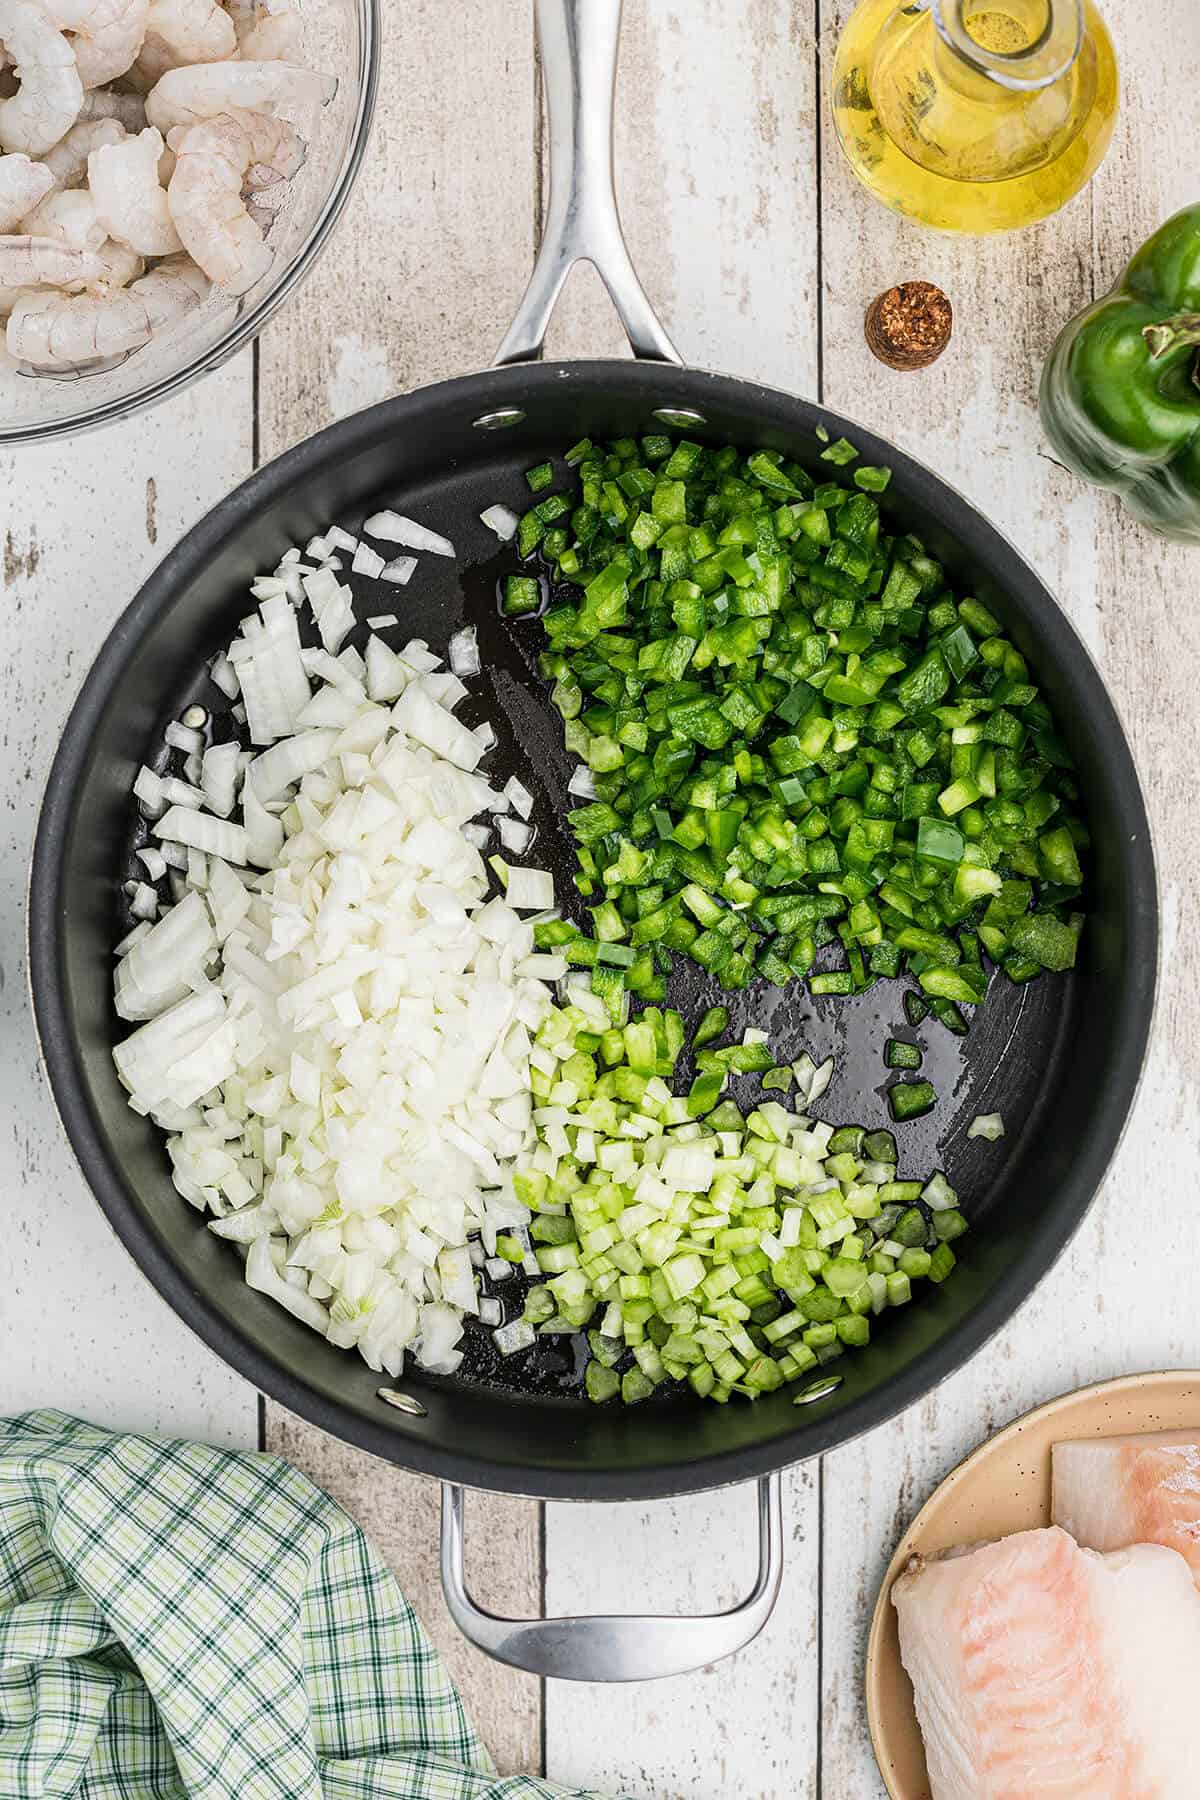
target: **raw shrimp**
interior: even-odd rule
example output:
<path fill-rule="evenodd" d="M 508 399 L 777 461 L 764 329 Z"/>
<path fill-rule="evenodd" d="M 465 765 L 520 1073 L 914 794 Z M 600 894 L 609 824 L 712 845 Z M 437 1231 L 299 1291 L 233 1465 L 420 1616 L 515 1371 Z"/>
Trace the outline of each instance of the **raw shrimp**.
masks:
<path fill-rule="evenodd" d="M 161 261 L 133 285 L 146 306 L 152 330 L 158 331 L 169 327 L 208 296 L 211 286 L 207 277 L 188 256 L 183 255 Z"/>
<path fill-rule="evenodd" d="M 156 330 L 168 327 L 205 297 L 209 288 L 206 279 L 185 256 L 163 262 L 124 289 L 72 297 L 26 291 L 15 299 L 6 330 L 7 348 L 14 358 L 42 369 L 72 369 L 121 355 L 145 345 Z"/>
<path fill-rule="evenodd" d="M 55 186 L 61 189 L 73 189 L 86 179 L 89 153 L 103 146 L 121 142 L 126 135 L 126 128 L 116 118 L 79 120 L 62 139 L 47 152 L 40 165 L 50 171 Z"/>
<path fill-rule="evenodd" d="M 98 251 L 109 236 L 106 226 L 99 221 L 93 196 L 83 189 L 53 192 L 22 220 L 21 229 L 23 233 L 36 237 L 53 239 L 74 249 L 91 252 Z"/>
<path fill-rule="evenodd" d="M 102 120 L 117 120 L 128 132 L 140 131 L 146 125 L 144 97 L 138 94 L 124 93 L 95 89 L 85 93 L 79 119 L 81 123 Z"/>
<path fill-rule="evenodd" d="M 243 189 L 264 188 L 293 175 L 303 162 L 304 145 L 292 127 L 269 115 L 237 109 L 171 134 L 170 141 L 178 162 L 167 193 L 171 214 L 186 249 L 214 283 L 229 293 L 242 294 L 264 275 L 274 258 L 258 224 L 250 217 L 242 200 Z"/>
<path fill-rule="evenodd" d="M 140 51 L 145 33 L 149 0 L 41 0 L 53 23 L 69 36 L 81 82 L 88 90 L 109 82 L 126 73 L 132 66 Z"/>
<path fill-rule="evenodd" d="M 251 192 L 246 195 L 244 202 L 247 215 L 265 238 L 276 220 L 276 211 L 272 203 L 274 196 L 269 189 L 264 192 Z"/>
<path fill-rule="evenodd" d="M 271 109 L 329 104 L 337 90 L 337 79 L 279 61 L 248 62 L 228 61 L 171 70 L 162 77 L 146 99 L 146 120 L 166 134 L 174 127 L 189 125 L 226 113 L 232 108 Z"/>
<path fill-rule="evenodd" d="M 55 239 L 25 235 L 0 237 L 0 285 L 33 288 L 82 286 L 98 277 L 103 267 L 93 253 L 73 248 Z"/>
<path fill-rule="evenodd" d="M 20 74 L 18 92 L 0 101 L 0 148 L 36 156 L 52 148 L 74 124 L 82 106 L 83 90 L 72 46 L 34 0 L 0 0 L 0 42 Z"/>
<path fill-rule="evenodd" d="M 43 165 L 22 154 L 0 155 L 0 233 L 11 233 L 23 218 L 32 211 L 55 185 L 54 174 Z"/>
<path fill-rule="evenodd" d="M 134 72 L 136 80 L 147 88 L 151 87 L 169 70 L 185 66 L 226 61 L 239 55 L 234 22 L 215 0 L 150 0 L 146 37 Z"/>
<path fill-rule="evenodd" d="M 238 52 L 243 60 L 279 60 L 298 63 L 301 55 L 303 32 L 300 14 L 287 4 L 272 4 L 272 0 L 226 0 L 227 9 L 232 18 L 237 38 Z"/>
<path fill-rule="evenodd" d="M 93 282 L 89 283 L 89 290 L 107 292 L 126 287 L 144 274 L 146 265 L 142 256 L 128 246 L 109 238 L 95 254 L 102 267 L 100 276 Z"/>
<path fill-rule="evenodd" d="M 183 247 L 168 210 L 167 192 L 159 183 L 159 164 L 164 146 L 160 133 L 151 126 L 135 137 L 127 136 L 122 142 L 93 151 L 89 158 L 89 187 L 99 220 L 106 234 L 148 256 L 170 255 Z"/>
<path fill-rule="evenodd" d="M 72 297 L 36 290 L 24 292 L 13 306 L 6 329 L 7 348 L 15 359 L 43 368 L 73 368 L 138 349 L 150 340 L 151 328 L 146 308 L 130 288 L 108 294 L 83 294 Z"/>

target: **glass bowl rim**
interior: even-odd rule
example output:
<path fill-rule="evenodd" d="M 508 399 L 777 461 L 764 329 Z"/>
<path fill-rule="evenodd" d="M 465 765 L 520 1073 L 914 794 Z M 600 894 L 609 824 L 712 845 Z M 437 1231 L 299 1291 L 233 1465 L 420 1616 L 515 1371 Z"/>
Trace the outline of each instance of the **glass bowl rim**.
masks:
<path fill-rule="evenodd" d="M 237 318 L 215 344 L 171 373 L 131 393 L 57 419 L 9 427 L 0 422 L 0 447 L 28 443 L 41 443 L 82 434 L 152 407 L 217 369 L 254 339 L 310 272 L 325 247 L 357 180 L 369 141 L 379 86 L 382 0 L 354 0 L 361 22 L 358 95 L 348 155 L 301 248 L 270 291 L 252 308 Z"/>

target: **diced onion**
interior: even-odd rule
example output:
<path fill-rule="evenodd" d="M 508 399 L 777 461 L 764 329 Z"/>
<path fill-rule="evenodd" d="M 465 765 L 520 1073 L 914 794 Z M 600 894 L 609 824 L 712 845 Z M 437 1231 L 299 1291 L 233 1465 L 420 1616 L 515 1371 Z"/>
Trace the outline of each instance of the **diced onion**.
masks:
<path fill-rule="evenodd" d="M 129 953 L 149 932 L 152 928 L 148 921 L 139 921 L 114 947 L 114 954 L 119 958 Z"/>
<path fill-rule="evenodd" d="M 443 660 L 431 651 L 424 639 L 411 639 L 402 647 L 401 656 L 417 673 L 429 673 L 439 669 Z"/>
<path fill-rule="evenodd" d="M 147 847 L 138 850 L 137 854 L 138 858 L 143 864 L 150 882 L 155 883 L 162 879 L 166 872 L 167 864 L 159 849 L 152 847 Z"/>
<path fill-rule="evenodd" d="M 243 827 L 176 804 L 154 826 L 155 835 L 192 849 L 201 850 L 234 863 L 243 864 L 247 861 L 246 836 Z"/>
<path fill-rule="evenodd" d="M 160 789 L 163 798 L 172 806 L 198 810 L 204 805 L 204 794 L 200 788 L 178 778 L 169 776 L 162 779 Z"/>
<path fill-rule="evenodd" d="M 387 562 L 380 572 L 380 579 L 399 585 L 407 585 L 417 567 L 417 558 L 409 556 L 402 556 Z"/>
<path fill-rule="evenodd" d="M 277 798 L 305 775 L 319 769 L 334 752 L 336 734 L 333 730 L 312 729 L 286 739 L 256 757 L 247 770 L 246 781 L 259 801 L 265 804 Z"/>
<path fill-rule="evenodd" d="M 129 902 L 129 909 L 132 916 L 139 921 L 153 921 L 157 915 L 158 907 L 158 897 L 155 889 L 146 883 L 138 882 L 135 886 Z"/>
<path fill-rule="evenodd" d="M 474 627 L 468 627 L 452 636 L 449 643 L 448 656 L 451 669 L 457 677 L 471 676 L 479 673 L 481 665 L 477 641 L 477 634 Z"/>
<path fill-rule="evenodd" d="M 483 753 L 474 735 L 431 697 L 420 679 L 406 688 L 393 711 L 393 721 L 406 735 L 464 770 L 474 770 Z"/>
<path fill-rule="evenodd" d="M 165 728 L 164 739 L 168 747 L 181 750 L 188 754 L 203 751 L 205 743 L 202 731 L 190 729 L 173 720 Z"/>
<path fill-rule="evenodd" d="M 811 1079 L 808 1091 L 808 1098 L 811 1103 L 815 1103 L 826 1092 L 835 1069 L 835 1060 L 831 1057 L 825 1060 L 815 1071 Z"/>
<path fill-rule="evenodd" d="M 212 745 L 203 754 L 200 785 L 207 807 L 224 819 L 228 817 L 235 805 L 240 773 L 240 746 L 233 740 L 225 743 Z"/>
<path fill-rule="evenodd" d="M 516 535 L 520 522 L 517 514 L 505 506 L 497 504 L 486 509 L 480 516 L 482 522 L 503 542 L 509 541 Z"/>
<path fill-rule="evenodd" d="M 210 676 L 213 682 L 228 698 L 236 700 L 240 693 L 240 684 L 235 671 L 226 654 L 220 653 L 210 667 Z"/>
<path fill-rule="evenodd" d="M 158 817 L 165 810 L 167 803 L 161 778 L 150 768 L 142 766 L 139 770 L 132 789 L 134 796 L 139 802 L 143 815 L 152 819 Z"/>
<path fill-rule="evenodd" d="M 159 848 L 160 854 L 170 870 L 185 870 L 187 866 L 187 849 L 180 842 L 160 841 Z"/>
<path fill-rule="evenodd" d="M 554 901 L 553 875 L 546 871 L 521 867 L 509 867 L 506 889 L 506 899 L 510 907 L 517 911 L 538 911 L 553 905 Z"/>
<path fill-rule="evenodd" d="M 454 546 L 449 539 L 394 511 L 383 510 L 365 519 L 363 529 L 365 534 L 378 540 L 395 543 L 406 548 L 450 557 L 455 554 Z"/>
<path fill-rule="evenodd" d="M 536 1341 L 536 1333 L 533 1327 L 521 1319 L 517 1319 L 492 1332 L 494 1343 L 502 1356 L 507 1357 L 532 1346 Z"/>
<path fill-rule="evenodd" d="M 386 559 L 367 545 L 360 542 L 355 549 L 351 565 L 353 571 L 371 578 L 379 578 L 385 566 Z"/>
<path fill-rule="evenodd" d="M 533 809 L 533 797 L 516 777 L 512 777 L 506 782 L 504 792 L 508 797 L 515 812 L 524 820 L 529 819 Z"/>
<path fill-rule="evenodd" d="M 508 897 L 487 899 L 487 814 L 516 806 L 501 822 L 510 855 L 529 845 L 532 796 L 515 780 L 502 793 L 474 771 L 496 733 L 464 726 L 453 714 L 480 662 L 474 630 L 455 634 L 448 669 L 422 639 L 397 652 L 372 635 L 364 655 L 346 645 L 350 592 L 331 569 L 333 548 L 353 553 L 358 573 L 373 573 L 375 553 L 336 528 L 309 545 L 316 569 L 292 555 L 254 585 L 261 602 L 212 674 L 245 717 L 254 752 L 234 741 L 206 744 L 207 721 L 170 728 L 169 745 L 192 758 L 193 782 L 141 769 L 134 787 L 157 842 L 138 853 L 148 875 L 167 880 L 175 903 L 159 914 L 159 895 L 146 883 L 130 883 L 130 910 L 140 922 L 122 941 L 115 976 L 115 1010 L 136 1027 L 113 1054 L 133 1106 L 165 1129 L 175 1185 L 185 1200 L 211 1215 L 212 1231 L 246 1250 L 246 1281 L 329 1339 L 395 1377 L 409 1355 L 436 1373 L 459 1367 L 464 1314 L 476 1312 L 516 1350 L 533 1337 L 522 1321 L 505 1328 L 500 1301 L 477 1295 L 476 1269 L 491 1261 L 494 1281 L 511 1280 L 514 1265 L 494 1255 L 498 1232 L 517 1230 L 528 1262 L 527 1209 L 514 1198 L 507 1171 L 535 1141 L 529 1093 L 531 1044 L 566 959 L 534 951 L 534 932 L 518 913 L 553 909 L 553 880 L 546 871 L 507 867 Z M 323 646 L 301 648 L 293 604 L 308 596 Z"/>

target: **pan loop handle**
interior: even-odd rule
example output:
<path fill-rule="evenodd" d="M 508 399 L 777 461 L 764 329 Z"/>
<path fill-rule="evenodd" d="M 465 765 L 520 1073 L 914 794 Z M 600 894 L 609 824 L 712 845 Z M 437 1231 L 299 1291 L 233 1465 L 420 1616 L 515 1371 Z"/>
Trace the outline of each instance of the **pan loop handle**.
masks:
<path fill-rule="evenodd" d="M 699 1617 L 615 1615 L 578 1616 L 524 1620 L 505 1619 L 479 1608 L 467 1590 L 464 1571 L 463 1488 L 448 1485 L 443 1488 L 441 1522 L 441 1567 L 443 1588 L 451 1615 L 459 1629 L 477 1647 L 496 1660 L 543 1677 L 590 1682 L 645 1681 L 686 1673 L 723 1659 L 747 1645 L 765 1626 L 778 1596 L 784 1566 L 780 1474 L 773 1473 L 757 1481 L 759 1568 L 754 1588 L 744 1602 L 725 1612 Z"/>
<path fill-rule="evenodd" d="M 536 17 L 543 64 L 550 143 L 550 200 L 538 259 L 516 316 L 495 358 L 495 367 L 540 359 L 550 320 L 569 272 L 580 261 L 592 262 L 606 286 L 636 358 L 681 364 L 682 359 L 649 302 L 629 256 L 618 213 L 613 176 L 613 118 L 622 0 L 536 0 Z"/>

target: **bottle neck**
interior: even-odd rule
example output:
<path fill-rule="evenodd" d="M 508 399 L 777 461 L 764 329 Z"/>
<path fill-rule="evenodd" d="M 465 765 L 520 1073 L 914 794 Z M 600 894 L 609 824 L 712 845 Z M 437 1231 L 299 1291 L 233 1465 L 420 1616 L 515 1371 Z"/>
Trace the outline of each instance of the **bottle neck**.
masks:
<path fill-rule="evenodd" d="M 1082 50 L 1085 31 L 1084 0 L 927 0 L 937 33 L 964 75 L 1016 92 L 1034 92 L 1054 85 L 1069 72 Z"/>

